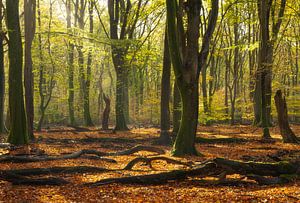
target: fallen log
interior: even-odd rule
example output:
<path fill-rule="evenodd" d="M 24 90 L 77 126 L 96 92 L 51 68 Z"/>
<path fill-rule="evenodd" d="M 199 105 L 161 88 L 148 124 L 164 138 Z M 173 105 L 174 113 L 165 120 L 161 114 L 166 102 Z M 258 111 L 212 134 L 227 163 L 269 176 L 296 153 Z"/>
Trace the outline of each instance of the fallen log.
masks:
<path fill-rule="evenodd" d="M 80 151 L 69 154 L 56 156 L 50 156 L 46 155 L 40 156 L 36 156 L 24 155 L 20 156 L 8 155 L 4 155 L 0 156 L 0 162 L 20 162 L 24 163 L 29 162 L 52 161 L 56 160 L 75 159 L 79 158 L 84 155 L 96 155 L 96 158 L 99 160 L 105 161 L 113 163 L 117 163 L 115 160 L 106 158 L 102 158 L 105 156 L 118 156 L 129 155 L 142 151 L 152 152 L 157 154 L 161 154 L 166 153 L 162 149 L 149 146 L 143 146 L 139 145 L 129 149 L 117 152 L 101 152 L 101 151 L 85 149 Z"/>

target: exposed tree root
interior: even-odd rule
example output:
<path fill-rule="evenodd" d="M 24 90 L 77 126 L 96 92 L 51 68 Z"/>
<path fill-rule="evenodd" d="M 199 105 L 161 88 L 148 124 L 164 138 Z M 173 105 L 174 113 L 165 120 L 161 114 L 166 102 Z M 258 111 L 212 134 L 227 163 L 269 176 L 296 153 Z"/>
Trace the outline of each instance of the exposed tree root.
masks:
<path fill-rule="evenodd" d="M 96 167 L 86 166 L 75 166 L 73 167 L 61 167 L 41 168 L 36 168 L 24 169 L 10 170 L 6 170 L 0 171 L 0 174 L 13 174 L 21 176 L 29 176 L 44 175 L 63 174 L 85 173 L 100 173 L 104 172 L 115 171 L 109 169 Z"/>
<path fill-rule="evenodd" d="M 251 162 L 243 162 L 239 161 L 217 158 L 208 162 L 195 166 L 191 169 L 183 170 L 177 170 L 155 174 L 134 176 L 118 178 L 112 178 L 101 180 L 93 183 L 89 183 L 86 185 L 96 186 L 109 184 L 113 183 L 130 184 L 159 184 L 174 180 L 179 180 L 184 179 L 195 176 L 202 177 L 213 176 L 222 177 L 222 179 L 226 178 L 226 175 L 239 174 L 248 177 L 253 180 L 254 180 L 260 184 L 271 184 L 284 183 L 289 180 L 281 177 L 282 175 L 289 174 L 295 174 L 300 175 L 300 162 L 281 162 L 273 163 Z M 268 178 L 271 176 L 273 178 Z"/>
<path fill-rule="evenodd" d="M 116 161 L 112 159 L 104 158 L 102 157 L 105 156 L 117 156 L 128 155 L 133 154 L 140 151 L 145 151 L 152 152 L 158 154 L 163 154 L 164 150 L 157 148 L 149 146 L 142 146 L 138 145 L 130 149 L 122 151 L 116 152 L 103 152 L 95 150 L 89 150 L 85 149 L 80 151 L 69 154 L 57 156 L 49 156 L 45 155 L 41 156 L 32 156 L 24 155 L 20 156 L 8 155 L 4 155 L 0 156 L 0 162 L 33 162 L 48 161 L 59 160 L 72 159 L 76 159 L 81 157 L 84 155 L 97 155 L 93 158 L 99 159 L 97 160 L 107 161 L 112 163 L 116 163 Z M 87 157 L 90 158 L 92 157 Z"/>
<path fill-rule="evenodd" d="M 61 178 L 56 178 L 52 177 L 46 178 L 35 178 L 33 179 L 11 173 L 1 171 L 0 174 L 0 179 L 10 182 L 14 185 L 56 185 L 56 186 L 68 184 L 69 182 Z"/>
<path fill-rule="evenodd" d="M 165 151 L 159 148 L 154 147 L 150 146 L 145 146 L 140 145 L 136 146 L 130 149 L 118 152 L 107 153 L 106 157 L 107 156 L 115 156 L 130 155 L 140 151 L 144 151 L 151 152 L 158 154 L 164 154 L 165 152 Z"/>
<path fill-rule="evenodd" d="M 196 137 L 196 138 L 195 142 L 198 143 L 214 144 L 215 143 L 244 143 L 248 141 L 247 139 L 239 138 L 210 138 Z"/>
<path fill-rule="evenodd" d="M 66 138 L 62 139 L 48 138 L 38 138 L 37 142 L 41 142 L 49 144 L 60 144 L 58 143 L 65 144 L 84 143 L 108 143 L 106 142 L 113 143 L 123 143 L 121 144 L 128 143 L 135 144 L 135 143 L 147 141 L 145 139 L 139 140 L 132 139 L 126 138 L 111 138 L 107 137 L 99 138 L 88 137 L 86 138 L 72 139 Z"/>
<path fill-rule="evenodd" d="M 216 158 L 194 166 L 188 169 L 176 170 L 154 174 L 142 175 L 126 177 L 104 179 L 96 182 L 84 184 L 90 186 L 99 186 L 113 183 L 130 184 L 162 184 L 169 181 L 182 180 L 192 177 L 198 177 L 202 178 L 207 177 L 218 177 L 220 183 L 226 181 L 226 175 L 238 174 L 245 178 L 256 181 L 259 184 L 267 185 L 287 183 L 296 177 L 297 179 L 300 175 L 300 162 L 278 162 L 274 163 L 254 162 L 245 162 L 220 158 Z M 165 157 L 154 157 L 150 158 L 137 158 L 128 163 L 124 169 L 116 170 L 88 166 L 66 167 L 43 168 L 10 170 L 4 170 L 0 171 L 0 179 L 11 182 L 12 184 L 33 185 L 61 185 L 66 184 L 69 182 L 61 178 L 30 178 L 27 176 L 60 174 L 85 173 L 101 173 L 113 171 L 127 170 L 131 170 L 136 163 L 143 162 L 149 164 L 151 167 L 151 162 L 157 160 L 167 161 L 169 163 L 190 166 L 190 164 Z"/>
<path fill-rule="evenodd" d="M 153 157 L 149 158 L 143 157 L 138 157 L 129 162 L 124 168 L 124 170 L 130 170 L 137 164 L 141 162 L 146 164 L 149 165 L 152 169 L 152 162 L 155 161 L 166 161 L 168 163 L 177 164 L 186 166 L 191 167 L 191 163 L 186 163 L 173 159 L 172 159 L 165 157 Z"/>
<path fill-rule="evenodd" d="M 21 163 L 32 162 L 50 161 L 59 160 L 72 159 L 76 159 L 81 157 L 84 155 L 95 155 L 99 157 L 97 159 L 114 163 L 116 163 L 116 161 L 112 159 L 104 158 L 100 157 L 105 155 L 105 153 L 94 150 L 88 150 L 84 149 L 77 152 L 75 152 L 71 154 L 55 156 L 46 156 L 48 155 L 39 156 L 21 155 L 23 156 L 6 155 L 0 156 L 0 162 L 14 162 L 18 163 L 23 162 Z"/>

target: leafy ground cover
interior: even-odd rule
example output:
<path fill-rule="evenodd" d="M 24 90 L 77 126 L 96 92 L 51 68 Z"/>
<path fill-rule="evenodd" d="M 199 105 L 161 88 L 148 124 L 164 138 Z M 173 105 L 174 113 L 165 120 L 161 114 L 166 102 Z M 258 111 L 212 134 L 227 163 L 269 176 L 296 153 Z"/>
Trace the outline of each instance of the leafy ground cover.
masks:
<path fill-rule="evenodd" d="M 29 146 L 11 150 L 1 149 L 0 156 L 15 155 L 29 155 L 33 157 L 44 154 L 54 157 L 65 155 L 87 149 L 110 154 L 107 159 L 102 159 L 93 154 L 80 156 L 79 158 L 20 163 L 10 162 L 0 162 L 0 170 L 86 166 L 104 168 L 110 170 L 105 172 L 62 173 L 39 176 L 45 178 L 53 177 L 65 179 L 69 184 L 58 186 L 44 185 L 40 186 L 24 185 L 15 185 L 5 180 L 0 180 L 0 201 L 7 202 L 138 202 L 249 202 L 300 202 L 300 181 L 296 179 L 286 184 L 260 185 L 256 182 L 240 175 L 231 175 L 225 181 L 215 177 L 207 178 L 195 177 L 183 180 L 170 181 L 166 183 L 146 185 L 136 184 L 109 184 L 98 186 L 91 186 L 86 184 L 109 178 L 125 177 L 146 174 L 152 174 L 179 169 L 186 169 L 190 163 L 200 163 L 218 157 L 229 159 L 245 161 L 273 162 L 277 159 L 282 160 L 297 160 L 300 156 L 300 149 L 298 145 L 281 143 L 278 128 L 272 128 L 271 133 L 276 142 L 272 143 L 265 143 L 260 140 L 261 130 L 250 126 L 227 126 L 220 125 L 208 127 L 199 126 L 198 135 L 204 138 L 215 138 L 214 142 L 197 143 L 197 149 L 205 156 L 199 157 L 187 157 L 175 158 L 170 156 L 171 147 L 155 146 L 151 144 L 159 134 L 158 128 L 134 129 L 129 132 L 122 132 L 114 133 L 110 131 L 103 132 L 93 128 L 88 129 L 56 128 L 48 129 L 36 134 L 37 142 Z M 138 163 L 130 170 L 121 170 L 132 160 L 139 157 L 158 157 L 157 153 L 153 151 L 140 151 L 127 155 L 119 154 L 115 155 L 111 152 L 124 152 L 124 150 L 131 149 L 137 145 L 150 146 L 165 151 L 164 155 L 159 153 L 159 157 L 166 157 L 180 162 L 177 163 L 168 163 L 163 160 L 152 161 L 152 167 L 143 163 Z M 236 138 L 237 142 L 225 142 L 216 138 Z M 300 126 L 293 126 L 293 130 L 299 135 Z"/>

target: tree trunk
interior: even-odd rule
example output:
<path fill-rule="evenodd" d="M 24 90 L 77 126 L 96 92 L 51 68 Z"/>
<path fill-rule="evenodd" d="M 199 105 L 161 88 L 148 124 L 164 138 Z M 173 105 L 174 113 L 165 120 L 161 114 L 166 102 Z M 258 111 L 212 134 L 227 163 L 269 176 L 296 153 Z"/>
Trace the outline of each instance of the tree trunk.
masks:
<path fill-rule="evenodd" d="M 233 91 L 231 91 L 231 125 L 234 125 L 235 123 L 235 119 L 236 103 L 236 99 L 238 91 L 238 82 L 239 74 L 238 76 L 239 60 L 239 52 L 238 43 L 239 37 L 238 28 L 239 28 L 237 23 L 235 21 L 234 26 L 234 46 L 235 46 L 234 51 L 234 55 L 233 74 Z"/>
<path fill-rule="evenodd" d="M 224 99 L 225 111 L 226 116 L 230 115 L 229 114 L 229 110 L 228 97 L 229 78 L 230 68 L 230 63 L 229 65 L 226 58 L 225 61 L 225 85 L 224 83 L 225 87 L 225 95 Z"/>
<path fill-rule="evenodd" d="M 4 7 L 0 6 L 0 134 L 5 132 L 4 122 L 5 124 L 4 117 L 4 113 L 5 87 L 5 79 L 4 62 L 4 50 L 3 43 L 4 39 L 3 26 L 3 19 L 4 17 L 3 12 L 3 8 Z M 2 0 L 0 0 L 0 5 L 2 5 Z"/>
<path fill-rule="evenodd" d="M 69 121 L 72 126 L 76 126 L 74 111 L 75 110 L 74 105 L 74 44 L 70 41 L 69 40 L 68 47 L 68 103 L 69 117 Z M 66 4 L 67 20 L 67 31 L 68 33 L 72 33 L 71 28 L 71 0 L 67 0 Z"/>
<path fill-rule="evenodd" d="M 255 76 L 255 88 L 253 98 L 254 117 L 253 125 L 257 126 L 261 126 L 261 98 L 262 94 L 261 93 L 261 78 L 259 73 L 257 69 L 256 71 Z"/>
<path fill-rule="evenodd" d="M 20 26 L 19 17 L 19 0 L 10 0 L 6 2 L 7 24 L 9 40 L 8 44 L 9 48 L 8 52 L 9 54 L 9 99 L 10 121 L 10 131 L 8 139 L 8 142 L 15 145 L 20 145 L 28 143 L 28 136 L 26 116 L 24 104 L 23 91 L 22 79 L 23 51 L 22 46 Z"/>
<path fill-rule="evenodd" d="M 39 90 L 40 102 L 39 109 L 41 117 L 40 116 L 39 122 L 37 127 L 37 131 L 41 131 L 42 124 L 42 120 L 44 117 L 45 108 L 44 110 L 45 97 L 44 93 L 45 85 L 44 70 L 43 61 L 44 57 L 43 56 L 42 44 L 41 27 L 41 15 L 40 4 L 40 0 L 37 0 L 37 10 L 38 14 L 37 19 L 39 32 L 38 35 L 38 42 L 39 60 Z"/>
<path fill-rule="evenodd" d="M 115 130 L 128 130 L 127 124 L 125 116 L 125 111 L 124 90 L 125 84 L 124 80 L 128 78 L 126 78 L 124 77 L 124 73 L 122 68 L 118 68 L 116 71 L 117 75 L 116 82 L 116 104 L 115 102 L 116 108 L 116 123 Z"/>
<path fill-rule="evenodd" d="M 109 128 L 109 123 L 110 107 L 110 100 L 103 92 L 103 98 L 105 103 L 105 107 L 102 118 L 102 129 L 104 130 L 108 130 Z"/>
<path fill-rule="evenodd" d="M 163 69 L 161 83 L 161 120 L 160 130 L 161 130 L 160 134 L 160 138 L 159 138 L 162 144 L 170 144 L 171 141 L 169 132 L 170 128 L 170 112 L 169 108 L 170 96 L 170 86 L 171 66 L 171 62 L 169 54 L 169 49 L 167 35 L 167 28 L 166 30 L 164 44 L 164 50 Z"/>
<path fill-rule="evenodd" d="M 33 71 L 32 56 L 31 52 L 32 46 L 32 42 L 34 38 L 35 32 L 35 22 L 36 4 L 35 0 L 25 0 L 24 3 L 24 13 L 25 35 L 25 49 L 24 54 L 25 52 L 24 74 L 25 98 L 26 108 L 28 134 L 30 140 L 34 140 L 33 128 L 34 116 L 34 78 Z"/>
<path fill-rule="evenodd" d="M 179 87 L 179 88 L 181 95 L 182 104 L 181 121 L 180 126 L 173 148 L 173 152 L 172 152 L 174 156 L 189 155 L 196 155 L 198 154 L 196 149 L 194 145 L 195 141 L 196 132 L 197 128 L 198 118 L 195 114 L 199 113 L 197 112 L 198 107 L 198 86 L 196 81 L 193 85 L 188 85 L 183 87 Z"/>
<path fill-rule="evenodd" d="M 208 106 L 208 102 L 207 85 L 207 66 L 205 63 L 204 66 L 203 66 L 201 71 L 202 81 L 201 88 L 202 86 L 203 102 L 203 109 L 205 114 L 208 114 L 209 111 Z"/>
<path fill-rule="evenodd" d="M 260 26 L 260 45 L 259 49 L 258 68 L 259 73 L 260 77 L 261 91 L 261 122 L 263 130 L 263 139 L 270 139 L 271 137 L 269 131 L 269 117 L 268 113 L 270 112 L 270 103 L 269 98 L 271 95 L 271 85 L 271 81 L 272 55 L 273 55 L 272 50 L 272 45 L 270 39 L 269 26 L 269 22 L 271 5 L 266 2 L 267 1 L 258 0 L 258 10 Z"/>
<path fill-rule="evenodd" d="M 173 87 L 173 131 L 172 133 L 174 137 L 176 136 L 179 130 L 181 119 L 181 102 L 180 93 L 177 85 L 175 80 Z"/>
<path fill-rule="evenodd" d="M 284 143 L 298 143 L 300 142 L 299 138 L 296 137 L 294 133 L 291 129 L 289 125 L 289 121 L 288 114 L 287 106 L 286 102 L 285 97 L 283 97 L 281 90 L 278 90 L 275 95 L 274 98 L 277 111 L 279 128 L 280 128 L 281 135 L 283 139 Z"/>

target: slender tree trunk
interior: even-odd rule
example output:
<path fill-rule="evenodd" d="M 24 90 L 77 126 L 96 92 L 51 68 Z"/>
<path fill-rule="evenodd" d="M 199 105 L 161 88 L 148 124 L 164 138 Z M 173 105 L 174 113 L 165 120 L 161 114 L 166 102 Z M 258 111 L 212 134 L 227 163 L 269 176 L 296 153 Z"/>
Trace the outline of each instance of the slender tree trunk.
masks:
<path fill-rule="evenodd" d="M 20 26 L 19 17 L 19 0 L 10 0 L 6 2 L 7 25 L 9 40 L 8 44 L 9 48 L 8 52 L 9 54 L 9 99 L 10 121 L 10 130 L 8 140 L 9 143 L 16 145 L 28 144 L 28 136 L 26 116 L 24 103 L 23 92 L 22 78 L 23 52 L 22 46 Z"/>
<path fill-rule="evenodd" d="M 33 67 L 31 50 L 32 48 L 32 42 L 34 38 L 35 32 L 35 22 L 36 4 L 35 0 L 25 0 L 24 3 L 24 12 L 25 34 L 25 52 L 24 50 L 25 55 L 24 78 L 25 94 L 25 98 L 28 128 L 28 135 L 30 140 L 34 140 L 33 128 L 34 128 L 33 124 L 34 120 L 34 82 Z"/>
<path fill-rule="evenodd" d="M 161 83 L 161 113 L 160 126 L 161 130 L 160 135 L 160 140 L 162 144 L 170 144 L 171 141 L 169 132 L 170 128 L 170 112 L 169 108 L 170 96 L 170 88 L 171 66 L 171 62 L 169 54 L 169 49 L 167 35 L 167 27 L 165 33 L 164 47 L 164 51 L 163 68 Z"/>
<path fill-rule="evenodd" d="M 109 123 L 110 107 L 110 100 L 103 92 L 103 98 L 105 102 L 105 108 L 103 112 L 102 121 L 102 129 L 104 130 L 108 130 L 109 128 Z"/>
<path fill-rule="evenodd" d="M 4 123 L 5 125 L 4 117 L 4 113 L 5 87 L 5 79 L 4 62 L 4 47 L 3 43 L 4 39 L 3 26 L 3 18 L 4 20 L 3 8 L 4 7 L 0 6 L 0 134 L 5 132 L 5 130 Z M 2 0 L 0 0 L 0 5 L 2 5 Z"/>
<path fill-rule="evenodd" d="M 217 81 L 216 72 L 217 71 L 218 61 L 215 60 L 215 56 L 212 56 L 210 66 L 210 78 L 209 83 L 208 100 L 208 104 L 209 114 L 211 114 L 213 98 L 214 92 L 217 85 L 216 86 Z"/>
<path fill-rule="evenodd" d="M 49 22 L 48 26 L 47 45 L 47 49 L 51 64 L 52 69 L 51 72 L 52 72 L 50 77 L 47 82 L 47 77 L 44 77 L 44 67 L 42 63 L 43 59 L 42 44 L 41 34 L 39 32 L 38 37 L 39 44 L 40 60 L 40 79 L 39 86 L 41 102 L 40 105 L 40 117 L 38 123 L 37 130 L 40 131 L 42 127 L 44 120 L 46 110 L 51 100 L 54 86 L 54 80 L 55 66 L 51 50 L 51 44 L 50 37 L 53 12 L 53 4 L 52 0 L 50 0 L 49 5 L 50 3 L 49 10 Z M 39 30 L 41 30 L 41 21 L 40 4 L 40 0 L 38 0 L 38 22 Z M 49 84 L 47 88 L 47 83 Z"/>
<path fill-rule="evenodd" d="M 201 85 L 202 89 L 203 101 L 203 109 L 205 114 L 208 114 L 209 111 L 208 106 L 208 102 L 207 85 L 207 66 L 205 63 L 204 66 L 201 71 L 202 81 Z"/>
<path fill-rule="evenodd" d="M 286 102 L 285 97 L 283 97 L 281 90 L 278 90 L 274 98 L 276 106 L 278 117 L 278 122 L 282 138 L 285 143 L 298 143 L 300 142 L 299 138 L 296 137 L 294 133 L 291 129 L 289 125 L 288 111 Z"/>
<path fill-rule="evenodd" d="M 229 113 L 228 95 L 229 79 L 229 77 L 230 63 L 229 65 L 226 58 L 225 60 L 225 94 L 224 101 L 225 109 L 225 113 L 228 117 Z"/>
<path fill-rule="evenodd" d="M 85 82 L 85 87 L 86 87 L 84 91 L 84 112 L 85 124 L 88 126 L 93 126 L 93 124 L 90 113 L 90 87 L 91 75 L 92 57 L 92 48 L 89 49 L 89 50 L 87 62 L 87 70 Z M 94 5 L 93 1 L 90 1 L 89 4 L 89 20 L 90 26 L 89 31 L 91 35 L 93 32 L 93 11 Z"/>
<path fill-rule="evenodd" d="M 238 82 L 239 74 L 238 76 L 239 60 L 239 53 L 238 42 L 239 38 L 238 29 L 238 25 L 236 22 L 234 25 L 234 43 L 235 47 L 234 52 L 234 56 L 233 73 L 233 89 L 231 97 L 231 125 L 234 125 L 235 123 L 235 115 L 236 107 L 235 109 L 236 104 L 236 100 L 238 89 Z"/>
<path fill-rule="evenodd" d="M 40 103 L 39 108 L 41 117 L 40 118 L 37 128 L 38 131 L 41 131 L 42 123 L 41 119 L 45 118 L 44 117 L 45 110 L 44 109 L 45 97 L 44 92 L 45 84 L 44 73 L 43 58 L 44 60 L 42 46 L 41 25 L 41 15 L 40 4 L 40 0 L 37 0 L 37 14 L 38 12 L 37 20 L 39 32 L 38 35 L 38 41 L 39 59 L 39 89 Z"/>
<path fill-rule="evenodd" d="M 68 103 L 69 117 L 69 121 L 72 126 L 75 126 L 76 124 L 74 112 L 75 108 L 74 107 L 74 45 L 70 40 L 68 43 L 68 88 Z M 66 2 L 67 20 L 67 31 L 68 33 L 72 33 L 71 29 L 72 27 L 71 20 L 71 0 L 67 0 Z"/>

